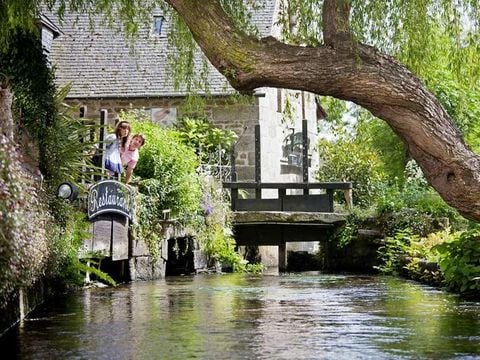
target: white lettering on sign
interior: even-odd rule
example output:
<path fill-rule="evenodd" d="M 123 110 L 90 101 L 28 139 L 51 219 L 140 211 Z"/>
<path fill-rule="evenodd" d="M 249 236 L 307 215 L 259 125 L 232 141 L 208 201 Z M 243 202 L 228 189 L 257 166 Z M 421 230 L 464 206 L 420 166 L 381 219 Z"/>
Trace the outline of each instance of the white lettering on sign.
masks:
<path fill-rule="evenodd" d="M 120 213 L 131 219 L 132 215 L 132 198 L 128 187 L 120 182 L 111 180 L 106 180 L 93 185 L 89 190 L 88 201 L 88 217 L 91 219 L 101 213 Z"/>

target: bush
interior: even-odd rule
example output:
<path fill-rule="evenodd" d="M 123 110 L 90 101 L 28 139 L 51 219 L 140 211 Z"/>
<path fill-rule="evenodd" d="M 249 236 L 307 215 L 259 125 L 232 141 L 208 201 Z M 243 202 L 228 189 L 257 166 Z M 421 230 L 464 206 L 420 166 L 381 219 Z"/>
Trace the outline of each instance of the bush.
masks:
<path fill-rule="evenodd" d="M 414 186 L 406 186 L 401 189 L 392 185 L 379 198 L 377 206 L 377 211 L 384 227 L 385 232 L 390 235 L 394 234 L 396 231 L 409 228 L 416 234 L 425 235 L 430 232 L 438 230 L 438 220 L 443 218 L 448 220 L 448 224 L 455 230 L 464 229 L 467 225 L 467 221 L 459 215 L 457 211 L 444 202 L 444 201 L 432 188 L 422 188 Z"/>
<path fill-rule="evenodd" d="M 146 139 L 146 143 L 140 150 L 140 157 L 135 170 L 135 175 L 141 178 L 136 180 L 140 191 L 144 195 L 142 208 L 147 208 L 152 216 L 161 217 L 163 209 L 171 209 L 173 215 L 180 217 L 196 212 L 200 205 L 201 193 L 199 179 L 196 170 L 199 164 L 193 149 L 183 144 L 180 140 L 177 131 L 163 129 L 149 120 L 145 113 L 141 111 L 134 111 L 120 114 L 121 119 L 129 121 L 132 125 L 133 133 L 142 133 Z"/>
<path fill-rule="evenodd" d="M 180 138 L 183 143 L 196 150 L 202 158 L 203 163 L 211 161 L 210 156 L 214 153 L 218 158 L 218 150 L 221 150 L 224 155 L 229 156 L 228 152 L 237 138 L 237 136 L 233 130 L 224 130 L 214 127 L 207 119 L 201 118 L 192 118 L 186 117 L 181 120 L 177 126 Z M 225 158 L 221 159 L 216 159 L 216 163 L 223 159 L 223 162 L 230 160 Z"/>
<path fill-rule="evenodd" d="M 409 229 L 400 231 L 385 239 L 385 245 L 379 248 L 379 253 L 381 261 L 381 265 L 376 268 L 384 274 L 401 274 L 413 279 L 420 280 L 433 284 L 439 284 L 443 278 L 436 264 L 439 258 L 439 254 L 436 248 L 438 245 L 449 241 L 455 236 L 450 233 L 449 229 L 435 233 L 431 233 L 424 237 L 414 234 Z"/>
<path fill-rule="evenodd" d="M 439 265 L 445 279 L 445 285 L 451 290 L 458 291 L 465 294 L 480 296 L 480 228 L 478 225 L 476 228 L 461 233 L 457 236 L 453 237 L 451 241 L 437 245 L 435 249 L 439 254 Z"/>
<path fill-rule="evenodd" d="M 334 143 L 324 140 L 319 143 L 319 155 L 323 163 L 315 177 L 320 181 L 348 181 L 352 182 L 353 188 L 353 200 L 354 204 L 365 207 L 373 203 L 377 197 L 382 186 L 384 177 L 383 166 L 377 155 L 373 151 L 366 149 L 360 144 L 352 140 L 341 139 Z"/>
<path fill-rule="evenodd" d="M 139 160 L 135 169 L 133 183 L 138 185 L 137 204 L 137 215 L 138 219 L 136 229 L 138 236 L 147 242 L 150 253 L 154 258 L 158 256 L 158 244 L 162 237 L 162 230 L 161 221 L 164 217 L 163 210 L 170 209 L 171 215 L 185 222 L 200 210 L 201 192 L 199 178 L 196 169 L 199 163 L 193 149 L 188 147 L 181 142 L 176 131 L 163 129 L 150 121 L 145 112 L 138 110 L 120 113 L 122 119 L 130 122 L 134 133 L 142 133 L 146 140 L 145 145 L 141 147 Z"/>
<path fill-rule="evenodd" d="M 89 223 L 84 212 L 75 210 L 71 204 L 59 199 L 59 203 L 56 208 L 62 208 L 68 216 L 64 219 L 65 223 L 61 228 L 57 227 L 56 231 L 51 233 L 49 237 L 49 249 L 50 257 L 47 265 L 46 276 L 51 279 L 66 285 L 82 285 L 84 278 L 78 265 L 79 250 L 83 244 L 83 240 L 91 236 L 88 232 Z"/>
<path fill-rule="evenodd" d="M 240 255 L 235 252 L 235 242 L 231 228 L 232 213 L 226 192 L 222 188 L 221 184 L 214 177 L 208 176 L 203 178 L 202 185 L 203 192 L 202 203 L 202 213 L 195 225 L 195 229 L 200 246 L 206 253 L 209 259 L 209 266 L 213 266 L 216 260 L 228 267 L 236 268 L 240 266 L 242 262 Z"/>
<path fill-rule="evenodd" d="M 48 257 L 48 235 L 46 231 L 50 226 L 52 220 L 48 213 L 47 209 L 40 200 L 39 190 L 35 186 L 34 179 L 22 169 L 22 165 L 19 158 L 19 154 L 11 142 L 4 135 L 0 135 L 0 305 L 4 304 L 15 289 L 29 286 L 43 273 L 45 264 Z"/>
<path fill-rule="evenodd" d="M 407 255 L 407 250 L 413 238 L 418 240 L 418 236 L 412 234 L 409 229 L 397 232 L 394 236 L 389 236 L 385 238 L 385 245 L 379 248 L 378 250 L 381 263 L 377 268 L 381 273 L 397 275 L 402 272 L 402 261 Z"/>

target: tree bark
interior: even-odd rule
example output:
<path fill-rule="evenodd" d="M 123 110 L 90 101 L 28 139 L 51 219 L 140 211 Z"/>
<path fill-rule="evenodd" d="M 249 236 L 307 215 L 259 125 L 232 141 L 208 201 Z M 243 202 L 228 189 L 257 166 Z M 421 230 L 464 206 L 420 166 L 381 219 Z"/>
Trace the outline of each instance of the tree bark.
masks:
<path fill-rule="evenodd" d="M 259 87 L 276 87 L 302 90 L 321 95 L 326 95 L 353 102 L 367 109 L 374 115 L 386 121 L 407 146 L 409 152 L 422 169 L 428 181 L 448 204 L 457 209 L 465 217 L 480 221 L 480 156 L 472 152 L 468 147 L 446 112 L 434 96 L 426 88 L 419 79 L 393 58 L 369 46 L 354 41 L 348 31 L 348 9 L 342 0 L 324 0 L 324 37 L 329 45 L 312 48 L 284 44 L 271 37 L 257 40 L 236 30 L 217 0 L 166 0 L 179 14 L 189 27 L 195 39 L 213 65 L 225 75 L 235 89 L 246 92 Z"/>

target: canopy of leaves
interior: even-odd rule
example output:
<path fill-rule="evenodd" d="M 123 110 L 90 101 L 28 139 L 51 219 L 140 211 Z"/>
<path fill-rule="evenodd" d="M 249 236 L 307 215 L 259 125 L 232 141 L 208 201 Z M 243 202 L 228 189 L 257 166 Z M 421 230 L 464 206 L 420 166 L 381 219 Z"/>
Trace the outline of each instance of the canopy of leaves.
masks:
<path fill-rule="evenodd" d="M 347 0 L 351 7 L 351 28 L 357 40 L 376 47 L 380 50 L 396 57 L 410 68 L 414 73 L 419 74 L 428 69 L 432 54 L 430 50 L 432 39 L 436 37 L 439 30 L 450 43 L 445 59 L 453 68 L 460 69 L 466 64 L 471 64 L 467 71 L 463 71 L 463 76 L 472 84 L 477 82 L 480 69 L 480 65 L 477 60 L 480 53 L 479 29 L 480 19 L 480 3 L 475 0 L 452 1 L 438 0 L 391 0 L 381 1 Z M 281 0 L 281 14 L 279 22 L 283 27 L 283 36 L 287 42 L 312 46 L 323 44 L 322 27 L 322 10 L 323 0 Z"/>

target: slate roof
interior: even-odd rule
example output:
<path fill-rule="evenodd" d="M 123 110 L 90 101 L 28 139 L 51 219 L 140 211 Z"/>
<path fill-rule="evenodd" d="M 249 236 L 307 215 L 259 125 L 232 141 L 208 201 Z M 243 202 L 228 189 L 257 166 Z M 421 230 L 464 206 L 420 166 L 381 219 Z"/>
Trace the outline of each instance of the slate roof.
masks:
<path fill-rule="evenodd" d="M 167 36 L 168 28 L 168 20 L 164 23 L 161 35 L 153 35 L 150 28 L 145 28 L 139 32 L 138 37 L 134 43 L 134 53 L 121 32 L 100 24 L 100 18 L 95 18 L 95 26 L 92 33 L 90 29 L 90 21 L 87 15 L 65 14 L 63 22 L 59 26 L 63 34 L 54 40 L 51 51 L 52 62 L 56 68 L 56 83 L 61 86 L 67 83 L 71 82 L 73 86 L 67 98 L 125 98 L 170 97 L 185 95 L 185 91 L 174 89 L 173 82 L 167 74 L 167 57 L 169 52 Z M 274 19 L 275 0 L 263 0 L 264 6 L 252 14 L 252 19 L 258 30 L 261 37 L 267 36 L 271 34 Z M 208 80 L 211 95 L 226 95 L 232 93 L 233 89 L 227 84 L 225 78 L 209 63 L 210 70 Z M 201 68 L 201 56 L 197 55 L 195 59 L 197 66 Z M 161 15 L 156 11 L 152 16 L 153 25 L 153 15 Z M 54 18 L 54 14 L 49 14 L 49 18 Z"/>

